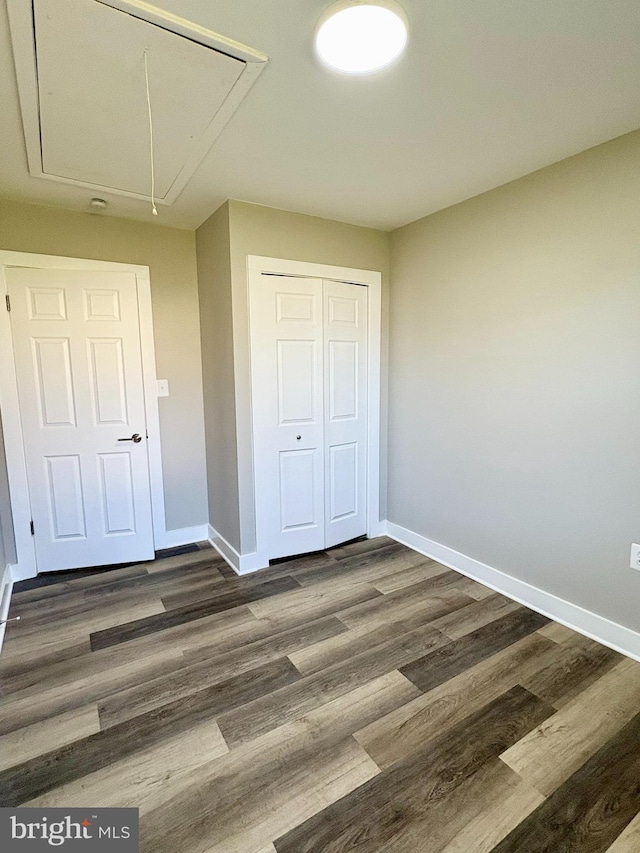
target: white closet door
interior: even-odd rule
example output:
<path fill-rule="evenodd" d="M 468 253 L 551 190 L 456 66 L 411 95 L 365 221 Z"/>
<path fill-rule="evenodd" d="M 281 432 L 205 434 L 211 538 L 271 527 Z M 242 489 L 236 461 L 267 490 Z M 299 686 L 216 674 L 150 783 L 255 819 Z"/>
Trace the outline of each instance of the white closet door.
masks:
<path fill-rule="evenodd" d="M 31 505 L 34 522 L 38 572 L 150 559 L 154 553 L 136 281 L 132 273 L 11 268 L 6 270 L 11 304 L 11 322 Z M 141 437 L 137 441 L 128 440 L 136 433 Z"/>
<path fill-rule="evenodd" d="M 254 418 L 254 441 L 257 500 L 260 504 L 263 534 L 268 540 L 268 554 L 270 559 L 323 549 L 325 540 L 324 517 L 323 385 L 322 352 L 323 328 L 322 284 L 321 280 L 262 275 L 259 286 L 251 294 L 251 346 Z"/>
<path fill-rule="evenodd" d="M 367 340 L 368 318 L 367 287 L 330 281 L 263 274 L 251 291 L 250 308 L 255 473 L 258 538 L 270 559 L 323 549 L 367 533 L 366 466 L 368 420 L 367 389 Z"/>
<path fill-rule="evenodd" d="M 324 379 L 325 403 L 325 548 L 366 534 L 366 496 L 367 406 L 367 336 L 368 322 L 367 287 L 333 281 L 324 281 Z"/>

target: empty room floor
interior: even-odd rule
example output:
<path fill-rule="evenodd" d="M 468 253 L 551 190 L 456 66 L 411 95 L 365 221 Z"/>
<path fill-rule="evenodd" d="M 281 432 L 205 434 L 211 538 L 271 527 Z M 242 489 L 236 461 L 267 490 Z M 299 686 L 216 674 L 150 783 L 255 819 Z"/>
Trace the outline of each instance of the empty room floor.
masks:
<path fill-rule="evenodd" d="M 384 537 L 284 562 L 239 579 L 210 548 L 113 570 L 66 573 L 16 585 L 11 612 L 23 620 L 10 624 L 0 662 L 3 707 L 0 716 L 0 805 L 80 807 L 139 806 L 143 853 L 379 853 L 383 851 L 464 853 L 562 851 L 629 853 L 640 850 L 640 665 Z"/>

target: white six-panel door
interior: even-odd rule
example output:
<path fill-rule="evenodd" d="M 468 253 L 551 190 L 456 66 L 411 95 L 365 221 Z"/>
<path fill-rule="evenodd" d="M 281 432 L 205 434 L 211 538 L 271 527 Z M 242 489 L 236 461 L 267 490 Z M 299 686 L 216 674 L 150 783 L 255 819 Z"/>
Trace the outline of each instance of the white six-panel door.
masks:
<path fill-rule="evenodd" d="M 367 339 L 367 287 L 318 279 L 262 274 L 259 286 L 252 288 L 250 306 L 254 439 L 254 458 L 258 506 L 269 559 L 319 550 L 366 533 Z"/>
<path fill-rule="evenodd" d="M 154 552 L 136 280 L 134 273 L 10 268 L 5 269 L 11 304 L 11 323 L 33 524 L 38 572 L 149 559 L 153 559 Z M 141 440 L 130 440 L 135 433 Z"/>
<path fill-rule="evenodd" d="M 263 486 L 257 500 L 262 500 L 269 538 L 269 557 L 273 558 L 323 549 L 325 540 L 324 519 L 324 459 L 323 436 L 324 403 L 323 386 L 323 307 L 321 283 L 317 280 L 263 275 L 261 279 L 263 285 L 251 295 L 251 350 L 254 381 L 254 453 Z"/>

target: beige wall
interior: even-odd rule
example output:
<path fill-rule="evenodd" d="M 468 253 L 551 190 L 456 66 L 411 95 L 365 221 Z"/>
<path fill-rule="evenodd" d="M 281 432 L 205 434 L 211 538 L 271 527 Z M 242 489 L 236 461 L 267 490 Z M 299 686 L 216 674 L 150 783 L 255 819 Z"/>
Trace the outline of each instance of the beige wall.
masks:
<path fill-rule="evenodd" d="M 398 230 L 392 236 L 393 282 L 390 311 L 389 519 L 394 522 L 636 630 L 640 629 L 640 574 L 629 569 L 629 546 L 640 538 L 640 138 L 638 131 Z"/>
<path fill-rule="evenodd" d="M 207 494 L 205 466 L 201 367 L 195 241 L 193 232 L 110 217 L 85 214 L 26 204 L 0 199 L 0 249 L 140 264 L 150 266 L 157 369 L 157 377 L 169 379 L 171 396 L 159 399 L 167 527 L 173 529 L 206 523 L 207 516 Z"/>
<path fill-rule="evenodd" d="M 236 550 L 240 549 L 238 494 L 238 467 L 237 463 L 233 345 L 229 219 L 228 204 L 225 204 L 196 231 L 202 348 L 204 403 L 209 501 L 209 522 Z"/>

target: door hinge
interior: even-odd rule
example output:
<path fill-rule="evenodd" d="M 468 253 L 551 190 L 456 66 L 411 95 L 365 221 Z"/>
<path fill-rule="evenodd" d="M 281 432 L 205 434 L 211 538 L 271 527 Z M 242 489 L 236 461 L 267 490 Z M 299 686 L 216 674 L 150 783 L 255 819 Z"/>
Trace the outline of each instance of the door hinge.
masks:
<path fill-rule="evenodd" d="M 31 520 L 30 523 L 30 530 L 32 537 L 35 533 L 35 529 L 33 520 Z"/>
<path fill-rule="evenodd" d="M 9 313 L 11 311 L 11 307 L 10 298 L 9 294 L 5 294 L 5 297 L 6 309 Z"/>

